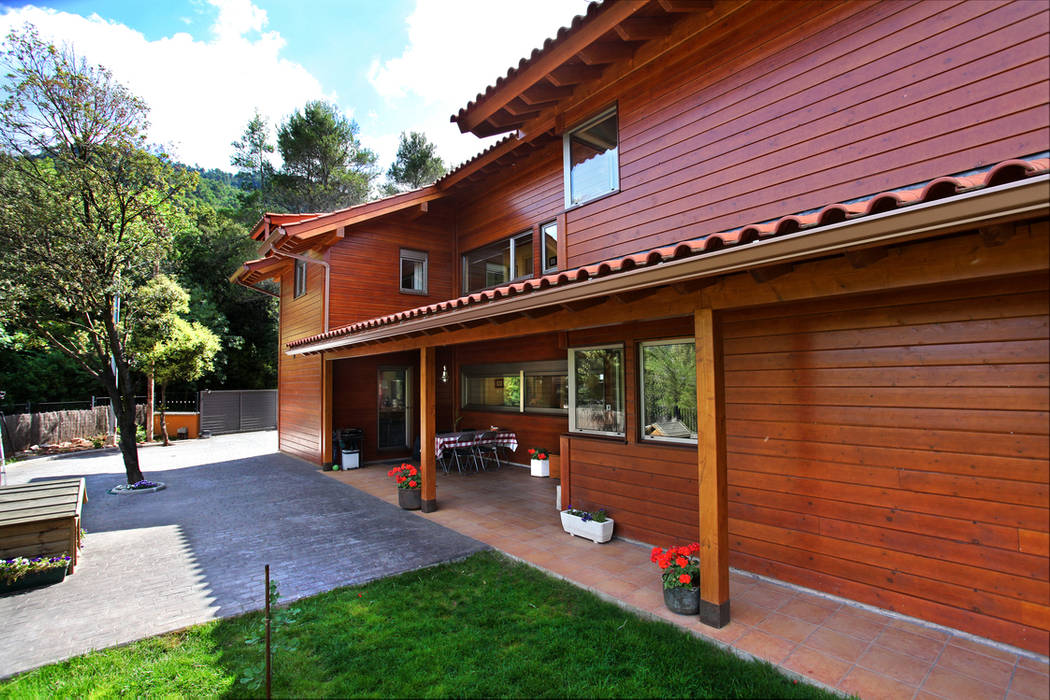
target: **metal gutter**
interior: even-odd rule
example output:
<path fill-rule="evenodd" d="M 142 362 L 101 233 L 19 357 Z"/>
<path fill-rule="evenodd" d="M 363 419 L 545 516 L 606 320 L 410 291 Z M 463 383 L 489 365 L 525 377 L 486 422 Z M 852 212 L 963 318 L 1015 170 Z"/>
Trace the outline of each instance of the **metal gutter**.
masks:
<path fill-rule="evenodd" d="M 850 249 L 909 241 L 993 223 L 1050 213 L 1050 174 L 1043 174 L 1019 181 L 975 190 L 943 199 L 920 203 L 889 211 L 709 252 L 547 289 L 424 316 L 285 350 L 289 356 L 325 351 L 442 327 L 449 324 L 481 319 L 648 287 L 671 284 L 689 279 L 718 276 L 766 265 L 772 265 L 843 252 Z"/>

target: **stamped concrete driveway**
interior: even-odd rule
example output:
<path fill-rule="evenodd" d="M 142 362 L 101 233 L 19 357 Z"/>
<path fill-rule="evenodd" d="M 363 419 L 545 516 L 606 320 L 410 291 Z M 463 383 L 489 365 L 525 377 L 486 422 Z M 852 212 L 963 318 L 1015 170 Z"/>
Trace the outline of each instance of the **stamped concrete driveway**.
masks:
<path fill-rule="evenodd" d="M 107 490 L 125 479 L 119 453 L 91 453 L 10 465 L 9 484 L 84 475 L 89 497 L 82 520 L 88 534 L 77 571 L 60 584 L 0 597 L 0 678 L 78 654 L 262 607 L 264 565 L 268 563 L 286 601 L 470 555 L 488 546 L 320 474 L 314 466 L 276 452 L 276 435 L 273 431 L 182 442 L 168 448 L 153 446 L 139 450 L 145 477 L 167 483 L 167 489 L 156 493 L 124 496 L 109 495 Z"/>

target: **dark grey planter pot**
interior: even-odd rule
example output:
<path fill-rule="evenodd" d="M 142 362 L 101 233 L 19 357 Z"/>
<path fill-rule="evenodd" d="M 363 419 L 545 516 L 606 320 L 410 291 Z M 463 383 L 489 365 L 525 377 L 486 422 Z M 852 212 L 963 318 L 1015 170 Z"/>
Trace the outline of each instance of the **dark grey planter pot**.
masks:
<path fill-rule="evenodd" d="M 398 501 L 400 508 L 408 510 L 416 510 L 421 509 L 421 489 L 398 489 Z"/>
<path fill-rule="evenodd" d="M 699 610 L 700 592 L 698 587 L 677 587 L 663 590 L 665 604 L 669 610 L 677 614 L 686 615 L 693 615 L 698 614 Z"/>
<path fill-rule="evenodd" d="M 0 594 L 62 582 L 67 574 L 67 567 L 56 567 L 50 569 L 29 573 L 12 582 L 0 582 Z"/>

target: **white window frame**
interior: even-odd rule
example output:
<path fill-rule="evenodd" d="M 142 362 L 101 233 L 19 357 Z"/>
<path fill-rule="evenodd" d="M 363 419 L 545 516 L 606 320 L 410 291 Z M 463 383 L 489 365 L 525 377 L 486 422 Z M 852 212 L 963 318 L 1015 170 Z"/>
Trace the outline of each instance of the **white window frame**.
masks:
<path fill-rule="evenodd" d="M 530 273 L 516 274 L 516 249 L 517 241 L 527 236 L 533 236 L 533 230 L 529 229 L 502 239 L 496 240 L 467 252 L 461 255 L 462 279 L 462 293 L 467 294 L 508 284 L 535 276 L 535 269 Z M 468 257 L 471 253 L 494 244 L 506 242 L 509 247 L 509 262 L 508 279 L 496 284 L 474 289 L 469 289 L 469 268 Z M 531 244 L 535 247 L 535 241 Z"/>
<path fill-rule="evenodd" d="M 423 296 L 428 295 L 428 252 L 422 251 L 400 248 L 398 268 L 399 289 L 400 293 L 419 295 Z M 406 288 L 402 286 L 403 264 L 406 260 L 410 262 L 422 263 L 422 289 L 416 289 Z"/>
<path fill-rule="evenodd" d="M 545 274 L 557 271 L 560 267 L 556 249 L 554 252 L 554 257 L 556 261 L 555 266 L 547 266 L 548 257 L 546 232 L 550 227 L 554 227 L 556 240 L 558 233 L 558 224 L 557 220 L 553 220 L 540 225 L 539 230 L 542 274 Z"/>
<path fill-rule="evenodd" d="M 618 107 L 614 105 L 564 133 L 563 138 L 563 179 L 564 201 L 566 210 L 578 207 L 600 198 L 619 191 L 619 130 Z M 612 115 L 617 115 L 617 143 L 615 151 L 615 163 L 611 171 L 610 188 L 607 192 L 600 193 L 579 202 L 573 202 L 572 197 L 571 162 L 571 137 L 576 133 L 586 129 L 607 118 Z"/>
<path fill-rule="evenodd" d="M 307 288 L 307 281 L 308 271 L 307 262 L 299 259 L 295 259 L 293 271 L 293 298 L 298 298 L 306 294 Z"/>
<path fill-rule="evenodd" d="M 574 433 L 620 437 L 626 437 L 627 422 L 626 407 L 626 350 L 623 342 L 610 344 L 572 347 L 568 349 L 568 389 L 569 393 L 568 402 L 569 432 Z M 621 354 L 621 373 L 619 385 L 619 399 L 624 415 L 624 431 L 618 432 L 584 429 L 578 428 L 576 424 L 576 392 L 575 369 L 575 353 L 579 351 L 617 349 Z"/>
<path fill-rule="evenodd" d="M 643 356 L 644 348 L 649 347 L 663 345 L 692 344 L 694 349 L 694 378 L 696 365 L 695 354 L 696 341 L 694 337 L 684 337 L 679 338 L 644 341 L 638 342 L 638 356 L 639 402 L 638 411 L 641 440 L 649 442 L 697 445 L 698 438 L 678 438 L 663 436 L 646 436 L 644 430 L 648 418 L 645 414 L 645 365 Z"/>

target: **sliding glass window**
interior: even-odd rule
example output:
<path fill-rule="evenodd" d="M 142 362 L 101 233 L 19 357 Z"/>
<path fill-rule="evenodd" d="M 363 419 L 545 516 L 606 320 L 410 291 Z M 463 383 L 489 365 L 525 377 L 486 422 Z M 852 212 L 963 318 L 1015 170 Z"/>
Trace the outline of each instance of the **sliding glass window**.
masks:
<path fill-rule="evenodd" d="M 496 242 L 469 252 L 463 255 L 463 294 L 508 283 L 514 280 L 531 277 L 533 273 L 533 259 L 532 232 L 527 232 Z"/>
<path fill-rule="evenodd" d="M 569 377 L 570 381 L 569 428 L 571 432 L 584 432 L 623 436 L 625 431 L 624 351 L 622 345 L 569 349 Z"/>
<path fill-rule="evenodd" d="M 551 413 L 566 413 L 568 404 L 567 381 L 567 364 L 564 360 L 465 366 L 461 367 L 461 408 L 468 410 Z"/>

